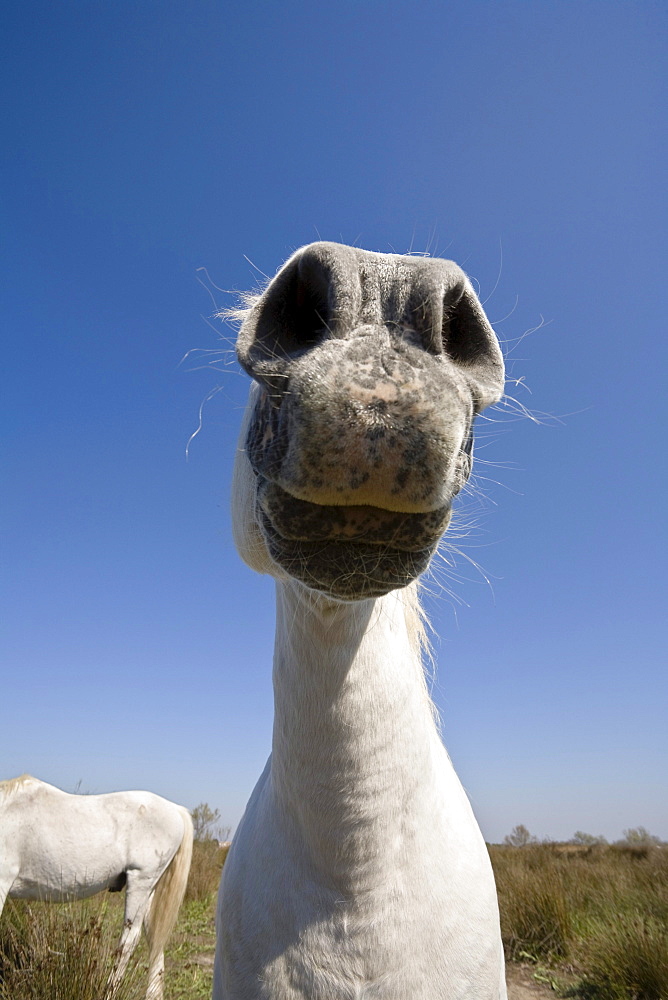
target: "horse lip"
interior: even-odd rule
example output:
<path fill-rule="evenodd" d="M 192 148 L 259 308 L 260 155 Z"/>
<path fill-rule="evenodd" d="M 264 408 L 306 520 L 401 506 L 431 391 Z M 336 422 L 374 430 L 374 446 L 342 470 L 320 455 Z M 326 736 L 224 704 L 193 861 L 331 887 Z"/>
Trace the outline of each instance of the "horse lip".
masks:
<path fill-rule="evenodd" d="M 263 527 L 288 543 L 333 542 L 352 545 L 356 543 L 381 546 L 399 551 L 417 552 L 434 547 L 448 526 L 451 513 L 450 505 L 425 513 L 398 512 L 368 505 L 320 505 L 294 496 L 276 483 L 260 474 L 257 478 L 257 501 Z"/>

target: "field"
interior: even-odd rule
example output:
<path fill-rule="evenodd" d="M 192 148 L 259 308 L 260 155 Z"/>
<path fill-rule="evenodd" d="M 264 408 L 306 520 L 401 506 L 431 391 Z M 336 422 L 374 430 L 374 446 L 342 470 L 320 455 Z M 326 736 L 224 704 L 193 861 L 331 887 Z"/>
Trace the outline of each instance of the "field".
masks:
<path fill-rule="evenodd" d="M 509 962 L 510 999 L 546 993 L 585 1000 L 668 1000 L 668 847 L 591 846 L 531 844 L 521 847 L 491 845 L 490 850 L 499 889 L 503 939 Z M 106 894 L 82 903 L 58 905 L 8 903 L 0 923 L 0 1000 L 106 1000 L 105 984 L 122 918 L 122 897 Z M 216 887 L 225 853 L 214 841 L 196 841 L 188 893 L 167 952 L 165 1000 L 203 1000 L 211 995 Z M 145 991 L 146 953 L 142 943 L 132 970 L 114 1000 L 142 1000 Z"/>
<path fill-rule="evenodd" d="M 551 985 L 559 994 L 593 1000 L 668 1000 L 668 850 L 665 846 L 599 845 L 583 847 L 547 843 L 520 847 L 492 846 L 490 850 L 499 892 L 503 940 L 508 960 L 532 963 L 539 978 Z"/>

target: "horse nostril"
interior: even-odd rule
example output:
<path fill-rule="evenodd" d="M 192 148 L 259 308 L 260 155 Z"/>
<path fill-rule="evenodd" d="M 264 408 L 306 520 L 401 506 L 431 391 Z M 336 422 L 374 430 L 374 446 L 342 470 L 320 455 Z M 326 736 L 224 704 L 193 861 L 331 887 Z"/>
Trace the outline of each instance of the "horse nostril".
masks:
<path fill-rule="evenodd" d="M 455 362 L 467 365 L 483 362 L 489 351 L 489 328 L 483 312 L 472 293 L 468 293 L 466 289 L 458 289 L 457 301 L 444 306 L 443 314 L 442 333 L 443 350 Z"/>
<path fill-rule="evenodd" d="M 330 335 L 331 319 L 336 311 L 333 301 L 332 281 L 327 262 L 320 259 L 317 254 L 304 252 L 279 273 L 253 308 L 249 321 L 241 330 L 237 344 L 237 353 L 241 363 L 252 377 L 267 378 L 267 371 L 276 374 L 285 363 L 313 348 Z"/>
<path fill-rule="evenodd" d="M 328 328 L 329 312 L 326 290 L 321 285 L 308 280 L 308 275 L 306 280 L 302 280 L 293 291 L 293 302 L 286 312 L 286 350 L 301 350 L 310 348 L 318 344 L 326 336 Z"/>

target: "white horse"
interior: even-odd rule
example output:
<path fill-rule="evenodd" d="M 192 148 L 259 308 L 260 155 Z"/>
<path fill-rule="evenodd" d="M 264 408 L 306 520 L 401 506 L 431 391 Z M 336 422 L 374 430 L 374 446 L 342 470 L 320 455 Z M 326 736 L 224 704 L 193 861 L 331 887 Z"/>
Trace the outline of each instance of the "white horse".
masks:
<path fill-rule="evenodd" d="M 496 891 L 487 851 L 468 801 L 440 739 L 423 672 L 424 634 L 415 580 L 427 567 L 450 517 L 451 501 L 470 474 L 473 417 L 503 393 L 503 362 L 496 337 L 464 273 L 450 261 L 369 252 L 330 243 L 317 243 L 299 250 L 244 312 L 236 349 L 241 363 L 254 380 L 235 467 L 233 521 L 238 552 L 253 569 L 277 578 L 277 621 L 274 666 L 275 713 L 272 754 L 247 806 L 224 869 L 219 898 L 213 1000 L 505 1000 L 506 990 Z"/>
<path fill-rule="evenodd" d="M 72 795 L 30 776 L 26 775 L 0 783 L 0 914 L 6 897 L 57 902 L 86 898 L 104 890 L 118 891 L 126 888 L 124 923 L 118 949 L 118 958 L 109 980 L 112 990 L 119 984 L 138 941 L 143 921 L 149 948 L 148 1000 L 161 1000 L 163 995 L 164 947 L 174 925 L 185 891 L 192 856 L 193 828 L 189 811 L 150 792 L 131 791 L 97 795 Z"/>

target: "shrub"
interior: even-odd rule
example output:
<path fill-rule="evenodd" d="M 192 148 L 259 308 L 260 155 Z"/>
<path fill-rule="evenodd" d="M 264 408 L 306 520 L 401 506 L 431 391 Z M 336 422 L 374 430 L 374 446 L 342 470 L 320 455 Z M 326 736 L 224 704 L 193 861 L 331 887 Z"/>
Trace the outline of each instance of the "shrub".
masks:
<path fill-rule="evenodd" d="M 590 847 L 607 845 L 607 839 L 601 835 L 594 835 L 581 831 L 576 831 L 573 836 L 571 843 L 580 846 Z"/>
<path fill-rule="evenodd" d="M 518 824 L 504 839 L 504 844 L 513 847 L 524 847 L 537 842 L 537 838 L 530 834 L 529 830 L 522 824 Z"/>
<path fill-rule="evenodd" d="M 623 831 L 624 835 L 623 840 L 617 842 L 617 844 L 626 845 L 633 847 L 641 846 L 648 847 L 655 847 L 661 844 L 660 838 L 651 834 L 644 826 L 638 826 L 640 827 L 627 829 Z"/>

